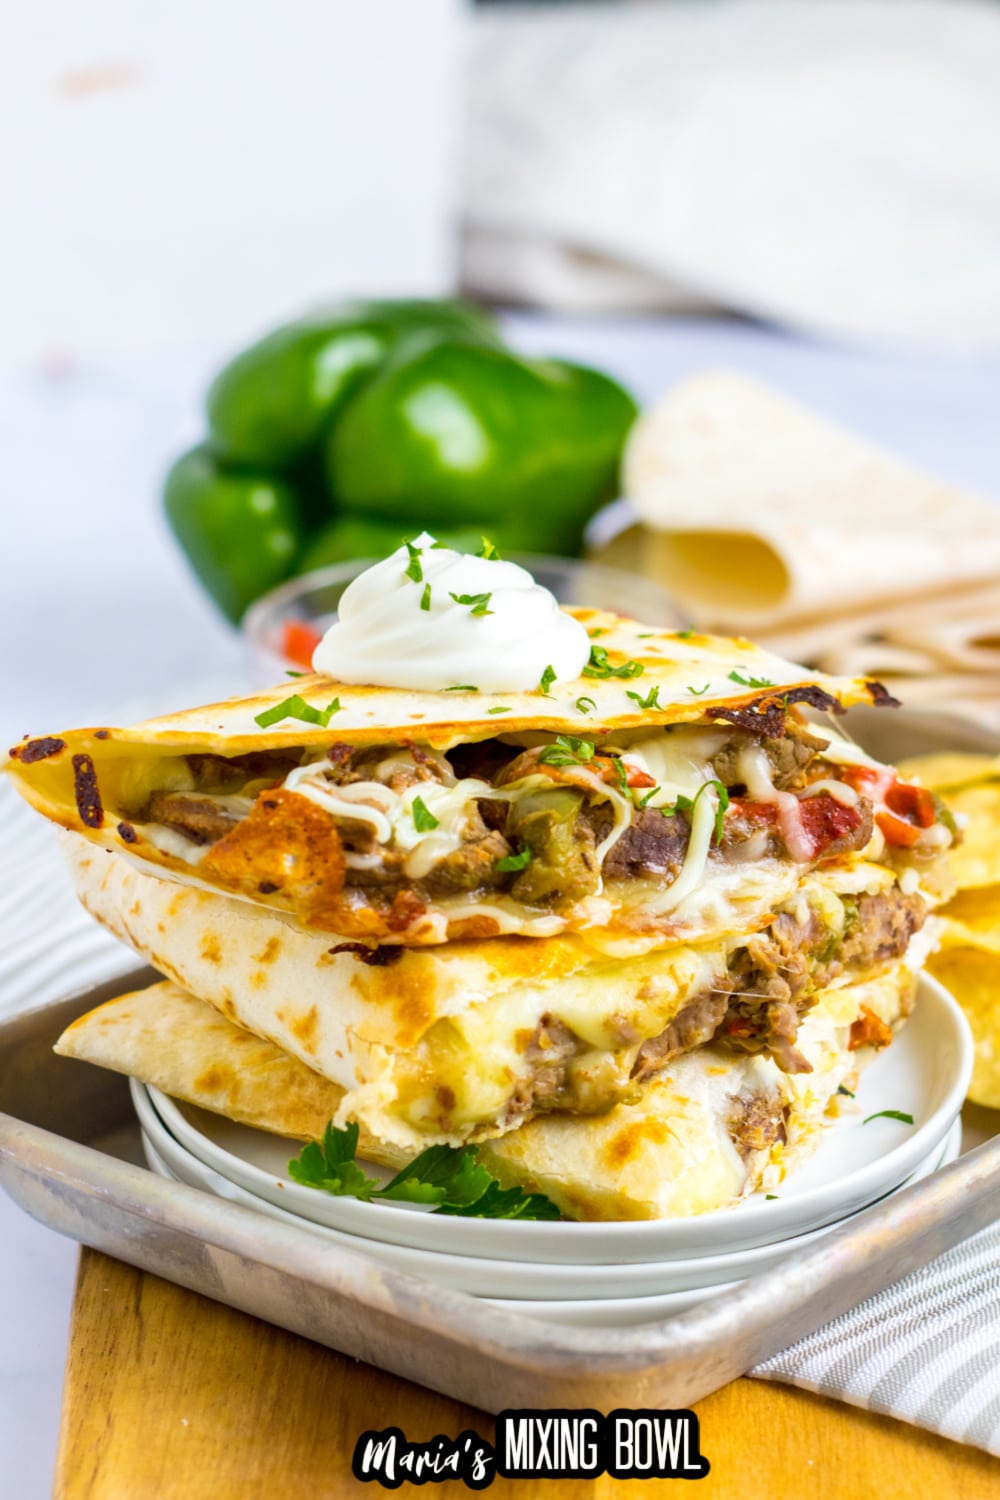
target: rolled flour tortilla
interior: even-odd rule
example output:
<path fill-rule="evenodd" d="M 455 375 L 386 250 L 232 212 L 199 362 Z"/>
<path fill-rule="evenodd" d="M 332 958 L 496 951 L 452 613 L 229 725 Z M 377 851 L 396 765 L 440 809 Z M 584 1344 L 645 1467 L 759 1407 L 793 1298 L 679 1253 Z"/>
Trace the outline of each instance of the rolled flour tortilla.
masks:
<path fill-rule="evenodd" d="M 1000 576 L 1000 516 L 989 502 L 918 470 L 760 384 L 738 374 L 709 371 L 677 384 L 635 424 L 624 459 L 624 487 L 646 528 L 631 544 L 643 551 L 643 570 L 666 586 L 697 621 L 733 629 L 769 629 L 783 623 L 931 593 L 960 595 L 966 585 Z"/>

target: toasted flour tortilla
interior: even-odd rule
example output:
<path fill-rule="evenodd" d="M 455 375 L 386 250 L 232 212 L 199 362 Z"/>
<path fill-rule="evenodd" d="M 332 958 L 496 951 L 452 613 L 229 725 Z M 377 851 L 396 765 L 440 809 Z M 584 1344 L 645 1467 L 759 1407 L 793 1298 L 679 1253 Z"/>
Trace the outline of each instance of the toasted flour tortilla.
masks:
<path fill-rule="evenodd" d="M 579 735 L 703 721 L 724 722 L 735 712 L 750 710 L 750 723 L 771 708 L 802 700 L 827 709 L 886 700 L 882 688 L 862 678 L 828 678 L 777 657 L 746 640 L 652 630 L 616 615 L 581 609 L 572 610 L 607 653 L 612 668 L 630 660 L 643 663 L 639 678 L 582 678 L 554 682 L 547 693 L 416 692 L 400 688 L 350 686 L 316 675 L 281 684 L 265 693 L 186 711 L 126 728 L 94 728 L 25 739 L 10 750 L 5 769 L 23 796 L 46 817 L 106 848 L 118 849 L 180 880 L 193 880 L 190 864 L 135 836 L 134 823 L 152 790 L 172 784 L 186 755 L 244 756 L 254 751 L 328 747 L 334 740 L 357 746 L 412 742 L 442 750 L 467 742 L 537 730 Z M 338 698 L 341 707 L 324 728 L 291 717 L 262 729 L 254 718 L 288 699 L 293 692 L 319 711 Z M 656 706 L 645 710 L 634 701 L 637 688 L 640 696 L 655 695 Z M 577 703 L 584 695 L 594 706 L 583 712 Z M 752 686 L 734 685 L 733 672 Z M 267 905 L 265 892 L 255 898 Z"/>
<path fill-rule="evenodd" d="M 349 1092 L 341 1114 L 357 1119 L 376 1137 L 412 1151 L 434 1140 L 456 1143 L 506 1132 L 535 1111 L 559 1108 L 588 1112 L 605 1108 L 628 1089 L 642 1044 L 663 1034 L 687 1007 L 711 1005 L 716 994 L 722 997 L 715 1024 L 726 1010 L 728 964 L 748 935 L 728 935 L 713 942 L 604 953 L 578 936 L 494 939 L 388 951 L 335 943 L 286 919 L 239 901 L 146 875 L 124 860 L 66 834 L 67 853 L 78 893 L 89 912 L 168 977 Z M 795 892 L 794 903 L 822 913 L 846 892 L 878 894 L 894 888 L 890 870 L 861 862 L 815 874 Z M 676 1043 L 687 1051 L 713 1033 L 694 1028 Z"/>
<path fill-rule="evenodd" d="M 790 1079 L 762 1057 L 736 1056 L 711 1046 L 677 1060 L 664 1075 L 645 1084 L 636 1099 L 597 1117 L 550 1116 L 480 1147 L 480 1157 L 502 1182 L 545 1191 L 569 1218 L 634 1219 L 693 1215 L 728 1206 L 759 1186 L 777 1183 L 784 1171 L 817 1143 L 838 1085 L 853 1076 L 858 1055 L 849 1050 L 850 1027 L 865 1006 L 890 1026 L 909 1010 L 913 978 L 899 965 L 875 982 L 824 992 L 806 1023 L 804 1042 L 815 1070 L 804 1078 Z M 171 982 L 164 982 L 109 1002 L 77 1020 L 58 1041 L 56 1051 L 138 1078 L 174 1097 L 244 1124 L 298 1141 L 317 1138 L 342 1109 L 344 1091 L 274 1045 L 237 1026 Z M 363 1131 L 358 1155 L 396 1169 L 412 1155 Z"/>

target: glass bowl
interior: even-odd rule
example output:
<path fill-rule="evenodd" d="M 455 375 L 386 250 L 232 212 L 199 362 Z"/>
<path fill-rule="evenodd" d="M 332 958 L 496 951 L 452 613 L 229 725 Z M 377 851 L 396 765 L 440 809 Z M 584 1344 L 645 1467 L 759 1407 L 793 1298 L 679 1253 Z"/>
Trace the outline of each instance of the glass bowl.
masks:
<path fill-rule="evenodd" d="M 261 597 L 248 609 L 241 626 L 250 648 L 254 672 L 262 685 L 274 682 L 290 667 L 302 668 L 303 662 L 285 656 L 286 628 L 293 623 L 305 625 L 322 634 L 335 619 L 340 598 L 350 582 L 376 559 L 359 559 L 322 568 L 289 580 Z M 684 625 L 668 594 L 654 582 L 631 573 L 587 561 L 524 553 L 509 558 L 524 567 L 563 604 L 606 609 L 635 618 L 654 627 L 670 628 Z"/>

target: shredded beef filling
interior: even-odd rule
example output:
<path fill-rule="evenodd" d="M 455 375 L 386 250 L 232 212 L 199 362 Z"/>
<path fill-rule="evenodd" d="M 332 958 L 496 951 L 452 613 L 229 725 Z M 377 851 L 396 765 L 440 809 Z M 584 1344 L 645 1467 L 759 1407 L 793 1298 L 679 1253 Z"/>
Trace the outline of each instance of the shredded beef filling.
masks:
<path fill-rule="evenodd" d="M 767 931 L 756 935 L 732 954 L 727 968 L 710 988 L 692 998 L 661 1033 L 641 1044 L 630 1077 L 638 1082 L 662 1070 L 673 1058 L 713 1041 L 734 1050 L 767 1053 L 786 1074 L 812 1071 L 810 1065 L 795 1045 L 799 1024 L 813 1004 L 816 993 L 835 976 L 849 972 L 863 973 L 903 955 L 911 935 L 923 922 L 927 910 L 919 899 L 894 890 L 858 899 L 857 917 L 836 957 L 836 975 L 831 961 L 816 963 L 817 946 L 829 945 L 814 913 L 801 923 L 788 913 L 779 914 Z M 561 1022 L 548 1015 L 543 1017 L 524 1054 L 532 1072 L 521 1081 L 504 1117 L 507 1124 L 533 1113 L 566 1106 L 571 1097 L 570 1063 L 589 1046 Z M 880 1022 L 858 1031 L 852 1045 L 885 1045 L 892 1033 Z M 741 1140 L 751 1140 L 750 1125 L 743 1123 Z M 775 1133 L 764 1144 L 780 1137 Z"/>
<path fill-rule="evenodd" d="M 397 794 L 420 785 L 446 782 L 451 774 L 477 777 L 498 789 L 534 777 L 512 800 L 483 798 L 466 815 L 459 845 L 418 877 L 407 874 L 408 852 L 378 841 L 368 821 L 329 816 L 328 865 L 341 871 L 344 920 L 360 897 L 375 919 L 387 919 L 404 900 L 413 911 L 453 895 L 503 893 L 528 906 L 561 910 L 596 894 L 603 883 L 647 880 L 669 888 L 683 868 L 691 835 L 691 805 L 673 811 L 636 807 L 629 825 L 598 862 L 597 851 L 613 831 L 614 809 L 601 787 L 618 787 L 626 771 L 615 755 L 599 752 L 586 762 L 545 757 L 546 746 L 522 750 L 491 740 L 450 750 L 447 757 L 412 745 L 356 747 L 333 740 L 322 764 L 329 785 L 345 788 L 376 777 Z M 751 741 L 766 753 L 775 787 L 798 795 L 802 838 L 814 864 L 867 846 L 873 830 L 872 805 L 863 795 L 850 804 L 823 790 L 809 796 L 809 782 L 836 776 L 836 768 L 819 758 L 825 743 L 791 713 L 776 732 L 769 716 L 760 735 L 725 731 L 709 767 L 730 794 L 720 834 L 709 850 L 710 867 L 789 857 L 777 804 L 750 800 L 740 781 L 740 751 Z M 194 785 L 191 790 L 154 793 L 135 821 L 158 824 L 208 850 L 231 837 L 242 819 L 226 802 L 235 791 L 260 799 L 281 787 L 290 770 L 301 763 L 304 751 L 294 748 L 252 753 L 230 759 L 209 754 L 186 757 Z M 281 899 L 291 897 L 291 885 L 269 867 L 260 877 Z M 282 795 L 303 803 L 308 800 L 290 789 Z M 304 806 L 297 822 L 315 821 Z M 333 888 L 325 882 L 324 904 L 328 907 Z M 240 871 L 242 889 L 253 871 Z"/>
<path fill-rule="evenodd" d="M 727 1130 L 742 1159 L 746 1162 L 754 1153 L 768 1150 L 777 1142 L 783 1142 L 786 1137 L 785 1107 L 778 1092 L 766 1094 L 734 1095 L 729 1097 L 730 1110 L 727 1120 Z"/>

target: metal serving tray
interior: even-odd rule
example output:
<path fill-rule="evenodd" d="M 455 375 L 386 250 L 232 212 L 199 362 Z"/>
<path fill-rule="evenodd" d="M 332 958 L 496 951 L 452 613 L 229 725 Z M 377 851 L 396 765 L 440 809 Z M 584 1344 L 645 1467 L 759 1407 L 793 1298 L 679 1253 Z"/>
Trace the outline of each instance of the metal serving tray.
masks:
<path fill-rule="evenodd" d="M 492 1413 L 507 1407 L 685 1407 L 991 1222 L 1000 1210 L 1000 1136 L 876 1207 L 733 1292 L 661 1322 L 616 1331 L 549 1326 L 372 1263 L 364 1254 L 325 1244 L 312 1234 L 157 1176 L 138 1164 L 138 1132 L 124 1079 L 95 1067 L 55 1056 L 51 1045 L 70 1021 L 97 1004 L 161 977 L 147 967 L 0 1024 L 0 1183 L 28 1213 L 53 1229 L 176 1283 Z"/>

